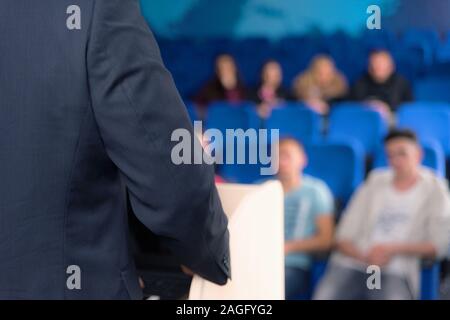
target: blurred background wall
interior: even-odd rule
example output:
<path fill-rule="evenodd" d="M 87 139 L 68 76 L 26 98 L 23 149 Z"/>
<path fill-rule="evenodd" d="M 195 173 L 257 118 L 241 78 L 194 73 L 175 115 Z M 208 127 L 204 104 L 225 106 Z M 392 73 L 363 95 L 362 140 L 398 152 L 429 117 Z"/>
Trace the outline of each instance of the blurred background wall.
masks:
<path fill-rule="evenodd" d="M 308 34 L 317 32 L 330 33 L 341 31 L 354 35 L 364 30 L 367 17 L 366 10 L 369 5 L 374 4 L 381 6 L 383 22 L 382 26 L 396 32 L 401 32 L 410 27 L 432 27 L 438 31 L 443 32 L 450 29 L 450 21 L 445 17 L 450 10 L 450 0 L 347 0 L 343 1 L 315 0 L 141 0 L 143 12 L 149 23 L 157 35 L 163 37 L 178 37 L 188 38 L 211 37 L 221 37 L 225 36 L 239 38 L 253 36 L 262 36 L 275 39 L 287 36 Z"/>

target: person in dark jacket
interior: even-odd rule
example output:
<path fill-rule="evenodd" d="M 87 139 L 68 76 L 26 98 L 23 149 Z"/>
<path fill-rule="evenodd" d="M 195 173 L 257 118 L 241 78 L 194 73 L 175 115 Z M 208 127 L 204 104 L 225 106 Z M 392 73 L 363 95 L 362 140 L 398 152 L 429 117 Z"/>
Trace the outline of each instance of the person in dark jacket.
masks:
<path fill-rule="evenodd" d="M 134 214 L 184 266 L 204 278 L 218 284 L 224 285 L 230 276 L 230 267 L 228 222 L 214 184 L 214 168 L 210 165 L 177 165 L 172 155 L 176 142 L 171 141 L 174 131 L 180 129 L 194 137 L 194 129 L 168 70 L 164 66 L 156 41 L 141 13 L 139 0 L 76 0 L 70 1 L 48 0 L 42 1 L 0 1 L 0 146 L 0 299 L 143 299 L 130 247 L 128 227 L 127 197 Z"/>
<path fill-rule="evenodd" d="M 397 73 L 395 63 L 390 53 L 385 50 L 378 50 L 371 52 L 369 60 L 368 72 L 360 79 L 353 86 L 351 95 L 354 101 L 364 101 L 390 119 L 400 104 L 413 100 L 413 96 L 411 87 L 408 81 L 402 76 Z"/>

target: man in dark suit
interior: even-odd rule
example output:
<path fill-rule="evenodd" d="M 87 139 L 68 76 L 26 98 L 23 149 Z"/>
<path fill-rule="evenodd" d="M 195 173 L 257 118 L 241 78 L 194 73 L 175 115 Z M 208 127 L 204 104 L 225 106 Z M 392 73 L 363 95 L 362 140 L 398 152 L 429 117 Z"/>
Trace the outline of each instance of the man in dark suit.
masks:
<path fill-rule="evenodd" d="M 36 1 L 0 1 L 0 299 L 140 299 L 142 294 L 128 245 L 126 205 L 126 189 L 133 210 L 139 220 L 160 237 L 165 244 L 192 271 L 218 284 L 224 284 L 230 276 L 227 222 L 214 183 L 213 167 L 208 165 L 175 165 L 171 160 L 171 134 L 175 129 L 184 128 L 194 135 L 187 113 L 169 73 L 163 65 L 157 45 L 141 14 L 138 0 L 50 0 Z"/>

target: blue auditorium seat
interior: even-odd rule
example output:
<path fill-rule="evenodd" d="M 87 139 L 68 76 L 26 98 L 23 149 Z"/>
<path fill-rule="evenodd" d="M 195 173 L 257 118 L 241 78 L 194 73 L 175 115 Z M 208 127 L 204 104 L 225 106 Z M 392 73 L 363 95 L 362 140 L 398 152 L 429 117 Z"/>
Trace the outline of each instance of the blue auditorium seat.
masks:
<path fill-rule="evenodd" d="M 437 262 L 429 266 L 422 267 L 421 274 L 421 285 L 420 300 L 439 300 L 440 274 L 440 264 Z"/>
<path fill-rule="evenodd" d="M 436 58 L 439 63 L 446 63 L 450 62 L 450 35 L 449 37 L 445 43 L 440 44 L 440 45 L 437 50 L 436 54 Z"/>
<path fill-rule="evenodd" d="M 261 181 L 262 177 L 260 171 L 261 166 L 257 164 L 227 164 L 225 163 L 219 167 L 218 172 L 221 177 L 228 183 L 252 184 Z"/>
<path fill-rule="evenodd" d="M 308 166 L 304 169 L 306 173 L 323 180 L 328 184 L 336 199 L 343 205 L 345 205 L 354 191 L 364 179 L 364 154 L 360 147 L 350 141 L 346 142 L 327 142 L 305 145 L 306 152 L 308 157 Z"/>
<path fill-rule="evenodd" d="M 397 72 L 403 76 L 408 80 L 413 83 L 428 73 L 432 66 L 427 60 L 426 55 L 427 50 L 421 47 L 414 46 L 410 47 L 404 45 L 400 43 L 396 43 L 398 44 L 393 48 L 391 52 L 393 57 L 396 64 L 396 68 Z"/>
<path fill-rule="evenodd" d="M 402 128 L 408 128 L 414 130 L 418 136 L 422 141 L 436 140 L 440 143 L 447 157 L 450 155 L 450 111 L 445 109 L 433 109 L 435 110 L 416 108 L 401 108 L 397 114 L 398 126 Z"/>
<path fill-rule="evenodd" d="M 446 34 L 445 41 L 440 44 L 437 51 L 437 57 L 438 62 L 443 63 L 449 63 L 450 61 L 450 31 Z"/>
<path fill-rule="evenodd" d="M 446 109 L 450 110 L 450 103 L 441 102 L 425 101 L 413 101 L 415 102 L 410 102 L 404 103 L 398 107 L 400 108 L 398 109 L 409 108 L 428 109 L 428 110 L 441 109 Z"/>
<path fill-rule="evenodd" d="M 236 140 L 233 146 L 228 145 L 228 147 L 232 147 L 234 151 L 234 155 L 232 163 L 227 163 L 227 155 L 228 149 L 224 149 L 224 163 L 218 166 L 218 172 L 220 176 L 230 183 L 241 183 L 246 184 L 259 183 L 265 180 L 272 179 L 274 175 L 262 175 L 261 168 L 266 168 L 270 167 L 270 164 L 262 164 L 261 159 L 258 151 L 261 146 L 267 146 L 267 156 L 271 155 L 270 145 L 259 144 L 255 141 L 247 141 L 239 143 Z M 237 161 L 238 154 L 237 147 L 241 147 L 241 152 L 245 152 L 245 163 L 239 164 Z M 255 154 L 256 158 L 253 158 L 257 161 L 250 162 L 249 152 L 250 148 L 253 148 L 254 152 L 258 152 L 258 154 Z"/>
<path fill-rule="evenodd" d="M 328 138 L 336 141 L 342 138 L 347 139 L 354 139 L 363 146 L 366 154 L 373 154 L 381 142 L 387 131 L 387 124 L 386 122 L 380 113 L 361 104 L 351 103 L 343 103 L 333 107 L 331 112 L 329 125 Z"/>
<path fill-rule="evenodd" d="M 391 50 L 394 46 L 397 41 L 396 35 L 388 30 L 384 29 L 378 29 L 380 30 L 374 29 L 376 30 L 366 30 L 361 36 L 362 42 L 366 48 L 370 50 L 383 48 L 384 49 Z"/>
<path fill-rule="evenodd" d="M 436 30 L 427 28 L 408 28 L 403 34 L 402 38 L 402 42 L 407 44 L 410 43 L 425 43 L 434 49 L 439 45 L 440 41 L 439 33 Z"/>
<path fill-rule="evenodd" d="M 425 101 L 446 102 L 450 102 L 450 77 L 446 76 L 429 77 L 424 79 L 418 80 L 415 84 L 414 88 L 414 92 L 416 99 Z"/>
<path fill-rule="evenodd" d="M 437 32 L 433 30 L 425 29 L 410 28 L 403 35 L 393 48 L 392 51 L 396 61 L 398 71 L 410 80 L 416 80 L 416 78 L 424 75 L 429 71 L 433 64 L 435 59 L 435 53 L 439 44 L 439 36 Z"/>
<path fill-rule="evenodd" d="M 254 122 L 252 119 L 253 111 L 255 107 L 253 103 L 249 102 L 244 102 L 236 104 L 232 104 L 225 102 L 215 102 L 210 105 L 207 112 L 206 119 L 206 129 L 212 128 L 217 129 L 225 135 L 227 129 L 241 129 L 246 130 L 250 128 Z"/>
<path fill-rule="evenodd" d="M 308 67 L 313 57 L 318 54 L 326 52 L 323 39 L 320 37 L 306 37 L 308 36 L 298 37 L 293 36 L 281 39 L 274 50 L 274 55 L 272 56 L 281 63 L 284 72 L 283 83 L 288 89 L 292 84 L 292 82 L 297 75 Z"/>
<path fill-rule="evenodd" d="M 237 139 L 230 140 L 226 138 L 226 129 L 241 129 L 245 131 L 249 129 L 258 129 L 259 119 L 256 114 L 254 104 L 249 102 L 245 102 L 237 104 L 232 104 L 224 102 L 217 102 L 210 105 L 208 109 L 204 129 L 217 129 L 223 134 L 223 149 L 216 150 L 216 157 L 223 157 L 223 161 L 226 162 L 226 152 L 228 145 L 234 146 L 235 156 L 238 155 L 235 148 L 238 143 Z M 252 183 L 259 179 L 259 166 L 247 163 L 245 164 L 219 164 L 219 172 L 227 181 L 239 183 Z M 248 139 L 244 142 L 247 143 L 244 150 L 248 150 L 248 143 L 257 143 L 257 141 L 247 141 Z"/>
<path fill-rule="evenodd" d="M 229 51 L 235 58 L 244 81 L 249 86 L 256 86 L 260 80 L 260 72 L 263 64 L 272 57 L 272 46 L 270 41 L 266 38 L 255 37 L 253 38 L 248 38 L 236 40 Z"/>
<path fill-rule="evenodd" d="M 422 163 L 425 166 L 434 170 L 441 177 L 445 177 L 446 175 L 445 153 L 444 152 L 441 145 L 436 141 L 430 140 L 421 143 L 424 153 L 424 157 Z M 384 167 L 388 166 L 388 163 L 385 152 L 383 147 L 381 145 L 374 158 L 373 168 L 377 168 Z"/>
<path fill-rule="evenodd" d="M 440 42 L 439 38 L 439 34 L 435 30 L 427 29 L 423 29 L 411 28 L 405 32 L 401 40 L 402 45 L 407 47 L 414 48 L 420 48 L 424 50 L 424 55 L 426 65 L 432 65 L 434 58 L 434 54 Z"/>
<path fill-rule="evenodd" d="M 159 44 L 161 53 L 165 64 L 168 69 L 172 74 L 178 90 L 183 98 L 189 98 L 196 94 L 199 88 L 212 76 L 213 70 L 213 56 L 194 40 L 192 39 L 161 39 Z"/>
<path fill-rule="evenodd" d="M 280 137 L 287 136 L 294 138 L 302 142 L 308 142 L 320 140 L 321 128 L 321 119 L 319 115 L 302 104 L 296 103 L 290 103 L 275 109 L 274 109 L 271 115 L 267 120 L 267 129 L 279 129 Z"/>
<path fill-rule="evenodd" d="M 325 43 L 327 52 L 333 59 L 338 69 L 343 72 L 349 82 L 352 83 L 358 79 L 367 69 L 367 60 L 368 50 L 361 39 L 351 37 L 342 32 L 337 32 L 337 33 L 330 35 Z"/>

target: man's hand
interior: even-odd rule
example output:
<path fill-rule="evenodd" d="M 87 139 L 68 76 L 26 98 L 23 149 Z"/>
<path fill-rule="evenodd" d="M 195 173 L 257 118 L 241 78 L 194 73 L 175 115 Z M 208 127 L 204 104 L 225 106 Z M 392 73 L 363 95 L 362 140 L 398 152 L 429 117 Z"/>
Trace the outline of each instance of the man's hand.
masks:
<path fill-rule="evenodd" d="M 390 120 L 393 118 L 393 114 L 388 104 L 380 100 L 369 100 L 365 102 L 376 111 L 380 113 L 385 119 L 389 121 Z"/>
<path fill-rule="evenodd" d="M 380 266 L 380 267 L 384 266 L 389 263 L 389 262 L 394 255 L 394 251 L 392 247 L 391 246 L 382 244 L 383 245 L 377 245 L 371 248 L 368 253 L 366 258 L 368 263 L 374 265 Z"/>
<path fill-rule="evenodd" d="M 192 277 L 194 276 L 194 272 L 185 266 L 183 265 L 181 265 L 181 269 L 183 272 L 184 273 L 189 276 L 193 276 Z"/>
<path fill-rule="evenodd" d="M 293 251 L 291 245 L 291 243 L 290 242 L 286 242 L 284 246 L 284 251 L 286 255 L 287 255 Z"/>
<path fill-rule="evenodd" d="M 140 288 L 143 289 L 145 288 L 145 284 L 142 278 L 140 276 L 138 280 L 139 280 L 139 282 Z"/>

